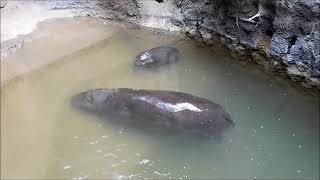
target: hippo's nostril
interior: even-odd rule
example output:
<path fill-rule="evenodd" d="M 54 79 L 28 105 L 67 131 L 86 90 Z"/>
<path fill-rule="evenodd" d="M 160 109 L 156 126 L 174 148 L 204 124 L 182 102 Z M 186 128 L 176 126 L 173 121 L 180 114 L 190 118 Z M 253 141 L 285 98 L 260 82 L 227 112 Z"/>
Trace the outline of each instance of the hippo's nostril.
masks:
<path fill-rule="evenodd" d="M 75 107 L 76 108 L 81 108 L 83 103 L 83 96 L 81 95 L 76 95 L 72 97 L 70 103 L 71 101 L 71 106 Z"/>

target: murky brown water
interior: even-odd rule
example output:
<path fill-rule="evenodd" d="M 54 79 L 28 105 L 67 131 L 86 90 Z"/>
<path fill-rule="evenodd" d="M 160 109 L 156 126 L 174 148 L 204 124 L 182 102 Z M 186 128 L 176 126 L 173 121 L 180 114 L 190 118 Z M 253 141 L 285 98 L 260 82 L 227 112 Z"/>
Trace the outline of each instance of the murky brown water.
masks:
<path fill-rule="evenodd" d="M 40 70 L 13 80 L 1 88 L 1 178 L 66 178 L 70 179 L 87 178 L 200 178 L 232 178 L 236 179 L 261 178 L 285 178 L 290 179 L 319 178 L 319 103 L 316 97 L 305 96 L 254 68 L 238 66 L 226 53 L 218 49 L 212 50 L 190 41 L 179 41 L 165 36 L 155 36 L 139 31 L 123 31 L 93 46 L 76 52 Z M 110 88 L 127 87 L 132 88 L 163 89 L 183 91 L 207 98 L 225 107 L 237 125 L 218 139 L 204 140 L 197 137 L 186 137 L 180 134 L 168 135 L 161 135 L 110 123 L 106 120 L 72 109 L 69 102 L 71 96 L 84 90 L 101 87 Z M 159 45 L 170 45 L 178 47 L 185 56 L 178 63 L 152 70 L 139 70 L 133 67 L 133 58 L 139 51 Z"/>

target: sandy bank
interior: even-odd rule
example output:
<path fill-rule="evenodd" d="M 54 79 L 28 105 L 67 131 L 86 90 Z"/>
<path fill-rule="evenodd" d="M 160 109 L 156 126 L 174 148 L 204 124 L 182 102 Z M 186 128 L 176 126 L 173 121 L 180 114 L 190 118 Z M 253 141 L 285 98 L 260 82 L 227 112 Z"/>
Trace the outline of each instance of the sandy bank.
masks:
<path fill-rule="evenodd" d="M 31 1 L 8 1 L 3 9 L 1 9 L 1 42 L 7 41 L 15 38 L 19 35 L 22 35 L 30 33 L 35 30 L 38 22 L 46 20 L 46 19 L 64 17 L 72 17 L 76 15 L 76 11 L 70 9 L 60 10 L 52 10 L 52 7 L 49 6 L 47 2 Z"/>
<path fill-rule="evenodd" d="M 77 18 L 65 18 L 55 19 L 43 22 L 38 25 L 38 29 L 33 32 L 24 38 L 24 43 L 23 48 L 14 54 L 1 60 L 1 85 L 2 85 L 9 80 L 22 74 L 30 72 L 53 62 L 61 57 L 72 53 L 83 48 L 87 47 L 111 36 L 122 28 L 113 24 L 87 18 Z"/>
<path fill-rule="evenodd" d="M 89 6 L 89 3 L 83 4 L 72 0 L 68 1 L 33 1 L 1 1 L 1 59 L 11 55 L 23 48 L 24 42 L 26 37 L 24 36 L 30 33 L 37 29 L 37 25 L 38 23 L 49 19 L 58 18 L 72 17 L 79 16 L 85 16 L 86 14 L 85 8 L 83 7 L 84 5 Z M 94 2 L 90 4 L 94 6 Z"/>

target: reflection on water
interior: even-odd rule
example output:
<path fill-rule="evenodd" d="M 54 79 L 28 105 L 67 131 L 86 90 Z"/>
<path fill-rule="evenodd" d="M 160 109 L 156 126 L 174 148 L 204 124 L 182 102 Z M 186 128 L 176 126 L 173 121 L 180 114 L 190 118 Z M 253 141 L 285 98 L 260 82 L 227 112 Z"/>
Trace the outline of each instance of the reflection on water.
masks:
<path fill-rule="evenodd" d="M 2 177 L 59 178 L 79 179 L 84 178 L 233 178 L 246 178 L 319 178 L 319 111 L 319 105 L 316 97 L 305 96 L 259 71 L 235 64 L 231 58 L 221 50 L 202 47 L 193 42 L 172 40 L 164 37 L 155 36 L 142 32 L 124 31 L 111 38 L 103 41 L 90 48 L 84 49 L 66 57 L 62 60 L 41 70 L 14 80 L 1 89 L 1 163 Z M 230 114 L 236 125 L 219 139 L 202 139 L 177 133 L 164 135 L 156 132 L 145 132 L 141 130 L 113 124 L 104 119 L 74 110 L 69 101 L 71 96 L 85 90 L 102 87 L 107 88 L 127 87 L 132 88 L 161 89 L 182 91 L 209 99 L 223 106 Z M 149 70 L 136 69 L 133 65 L 135 54 L 147 48 L 166 44 L 178 47 L 184 55 L 183 60 L 171 65 Z"/>

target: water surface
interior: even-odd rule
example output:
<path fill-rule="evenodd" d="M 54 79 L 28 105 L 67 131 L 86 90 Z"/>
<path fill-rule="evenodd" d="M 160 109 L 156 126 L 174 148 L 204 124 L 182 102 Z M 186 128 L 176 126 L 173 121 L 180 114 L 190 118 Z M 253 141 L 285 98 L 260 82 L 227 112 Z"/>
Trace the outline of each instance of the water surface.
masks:
<path fill-rule="evenodd" d="M 286 179 L 319 178 L 319 103 L 317 97 L 305 95 L 255 68 L 239 66 L 227 53 L 220 49 L 210 49 L 191 41 L 181 41 L 165 36 L 153 35 L 139 31 L 127 31 L 123 30 L 112 37 L 65 57 L 61 60 L 40 70 L 13 80 L 1 88 L 1 177 L 56 178 L 79 179 L 84 178 L 162 178 L 229 178 L 244 179 L 253 178 Z M 207 139 L 181 134 L 161 134 L 109 123 L 107 118 L 102 119 L 95 116 L 77 111 L 70 106 L 70 97 L 86 89 L 103 88 L 137 88 L 175 90 L 194 94 L 211 100 L 223 106 L 235 122 L 235 127 L 225 132 L 221 138 Z M 133 66 L 133 59 L 140 51 L 159 45 L 171 45 L 179 48 L 184 56 L 182 60 L 174 64 L 151 70 L 139 70 Z"/>

